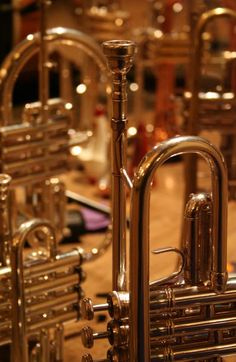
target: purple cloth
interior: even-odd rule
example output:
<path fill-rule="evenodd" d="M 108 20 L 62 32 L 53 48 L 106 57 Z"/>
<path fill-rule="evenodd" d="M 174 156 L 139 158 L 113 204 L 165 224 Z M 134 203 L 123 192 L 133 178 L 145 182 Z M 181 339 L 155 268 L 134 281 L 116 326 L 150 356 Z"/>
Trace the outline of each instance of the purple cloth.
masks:
<path fill-rule="evenodd" d="M 81 211 L 85 223 L 85 227 L 87 231 L 94 231 L 103 229 L 108 227 L 110 222 L 109 218 L 105 215 L 100 213 L 99 212 L 84 208 L 82 208 Z"/>

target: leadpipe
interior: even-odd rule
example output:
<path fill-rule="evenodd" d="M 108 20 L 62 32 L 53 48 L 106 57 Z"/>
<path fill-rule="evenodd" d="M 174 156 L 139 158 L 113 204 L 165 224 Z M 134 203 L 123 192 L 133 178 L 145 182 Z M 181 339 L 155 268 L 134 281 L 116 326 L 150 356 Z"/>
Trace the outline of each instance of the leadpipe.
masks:
<path fill-rule="evenodd" d="M 112 238 L 113 242 L 112 257 L 112 268 L 113 266 L 112 277 L 113 283 L 112 288 L 119 291 L 126 290 L 126 203 L 126 199 L 125 184 L 123 178 L 122 169 L 126 169 L 127 118 L 127 108 L 126 75 L 132 65 L 135 48 L 134 43 L 129 41 L 110 41 L 103 43 L 103 51 L 107 58 L 108 64 L 112 73 L 113 80 L 112 103 L 112 116 L 111 125 L 112 137 L 111 164 L 112 174 L 111 178 L 112 198 Z"/>

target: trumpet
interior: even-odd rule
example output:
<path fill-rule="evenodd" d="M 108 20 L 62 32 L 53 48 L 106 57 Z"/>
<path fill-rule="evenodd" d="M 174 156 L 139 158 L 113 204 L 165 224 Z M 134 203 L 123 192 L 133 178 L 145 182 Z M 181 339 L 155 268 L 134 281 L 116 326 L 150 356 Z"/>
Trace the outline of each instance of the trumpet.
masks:
<path fill-rule="evenodd" d="M 60 251 L 55 227 L 46 219 L 31 219 L 23 223 L 13 233 L 11 225 L 11 209 L 17 205 L 11 203 L 11 194 L 14 190 L 10 190 L 11 177 L 6 174 L 0 174 L 0 219 L 1 223 L 0 240 L 0 348 L 7 345 L 11 346 L 11 362 L 36 362 L 64 362 L 64 323 L 74 323 L 80 319 L 80 311 L 79 302 L 84 295 L 81 285 L 86 276 L 82 268 L 82 263 L 90 261 L 99 256 L 109 246 L 110 241 L 102 242 L 101 247 L 94 248 L 86 253 L 81 247 Z M 32 252 L 25 253 L 24 246 L 30 240 L 34 247 Z"/>
<path fill-rule="evenodd" d="M 82 329 L 82 341 L 85 347 L 92 348 L 96 339 L 107 338 L 111 345 L 106 357 L 98 362 L 118 362 L 205 361 L 222 361 L 223 356 L 235 354 L 236 349 L 234 307 L 236 299 L 236 278 L 228 275 L 226 266 L 227 232 L 227 202 L 228 193 L 226 164 L 220 151 L 208 141 L 198 136 L 179 136 L 165 141 L 157 145 L 142 159 L 132 180 L 127 176 L 125 160 L 126 127 L 127 123 L 126 106 L 127 99 L 126 90 L 126 75 L 133 62 L 135 47 L 134 43 L 129 41 L 112 41 L 102 44 L 113 78 L 113 111 L 111 123 L 112 131 L 112 161 L 113 246 L 113 291 L 109 293 L 106 303 L 94 305 L 89 297 L 81 302 L 81 312 L 84 319 L 92 320 L 96 311 L 107 310 L 111 318 L 107 326 L 107 331 L 95 332 L 89 327 Z M 191 194 L 185 208 L 182 249 L 177 249 L 172 247 L 154 250 L 156 254 L 175 252 L 181 257 L 180 269 L 165 279 L 150 281 L 149 251 L 149 222 L 151 186 L 154 174 L 165 161 L 177 154 L 199 154 L 210 167 L 212 188 L 211 193 Z M 129 270 L 129 283 L 127 283 L 125 227 L 125 188 L 127 183 L 131 190 Z M 99 361 L 87 354 L 82 357 L 83 362 Z"/>
<path fill-rule="evenodd" d="M 1 282 L 0 307 L 0 346 L 11 344 L 11 360 L 15 362 L 19 360 L 23 362 L 32 361 L 63 361 L 63 346 L 62 342 L 64 337 L 63 322 L 77 320 L 79 316 L 78 300 L 83 296 L 81 284 L 85 278 L 81 265 L 85 255 L 80 247 L 62 252 L 59 250 L 55 230 L 48 220 L 42 219 L 32 219 L 22 224 L 16 232 L 12 232 L 10 219 L 11 215 L 10 190 L 11 176 L 4 174 L 0 174 L 0 208 L 1 230 L 0 276 Z M 23 252 L 25 244 L 29 237 L 34 238 L 39 246 L 26 256 Z M 28 344 L 34 342 L 31 351 Z M 55 335 L 53 341 L 50 332 Z"/>
<path fill-rule="evenodd" d="M 78 127 L 73 120 L 72 113 L 72 104 L 60 98 L 47 98 L 48 78 L 41 74 L 45 72 L 45 66 L 40 67 L 40 87 L 41 100 L 37 102 L 27 103 L 24 108 L 21 119 L 16 119 L 13 111 L 12 98 L 15 84 L 23 68 L 29 59 L 39 51 L 40 33 L 36 33 L 28 36 L 25 40 L 18 44 L 6 58 L 2 65 L 0 73 L 0 118 L 1 150 L 1 162 L 0 172 L 8 174 L 12 177 L 12 186 L 25 188 L 23 199 L 27 206 L 23 211 L 24 215 L 49 219 L 56 228 L 58 238 L 62 238 L 65 221 L 66 190 L 62 182 L 56 180 L 56 176 L 67 172 L 73 165 L 75 160 L 71 153 L 71 147 L 84 143 L 88 140 L 87 132 L 76 132 L 76 138 L 70 137 L 70 130 Z M 95 64 L 106 79 L 106 61 L 98 45 L 88 36 L 72 29 L 62 28 L 54 28 L 47 31 L 43 40 L 50 47 L 54 49 L 60 48 L 71 49 L 78 57 L 82 50 Z M 52 210 L 51 205 L 60 205 Z M 17 220 L 13 223 L 17 226 Z"/>
<path fill-rule="evenodd" d="M 59 247 L 59 240 L 56 233 L 56 229 L 49 220 L 40 218 L 30 219 L 13 231 L 11 219 L 12 211 L 17 205 L 11 201 L 14 189 L 10 189 L 11 177 L 6 174 L 0 174 L 0 291 L 0 348 L 10 344 L 12 362 L 64 362 L 64 323 L 72 323 L 80 320 L 80 311 L 79 302 L 84 295 L 81 285 L 86 276 L 82 268 L 82 263 L 90 261 L 99 256 L 109 246 L 110 241 L 102 242 L 101 247 L 94 248 L 87 253 L 80 247 L 61 251 Z M 34 249 L 26 254 L 24 246 L 30 239 Z"/>
<path fill-rule="evenodd" d="M 76 53 L 82 50 L 95 61 L 101 71 L 105 72 L 106 61 L 98 45 L 82 33 L 62 28 L 52 29 L 46 32 L 44 14 L 47 1 L 43 0 L 41 4 L 42 12 L 43 32 L 29 36 L 24 41 L 17 45 L 5 60 L 0 70 L 0 92 L 1 114 L 0 119 L 1 149 L 0 192 L 0 348 L 10 345 L 11 362 L 63 362 L 64 323 L 80 320 L 79 302 L 84 294 L 81 285 L 85 278 L 85 274 L 81 266 L 83 262 L 90 261 L 99 256 L 111 243 L 106 237 L 106 241 L 86 253 L 81 247 L 60 251 L 59 243 L 63 235 L 65 223 L 66 198 L 81 202 L 80 197 L 65 189 L 65 185 L 56 176 L 67 171 L 71 163 L 70 149 L 73 144 L 70 139 L 71 117 L 71 105 L 61 99 L 48 99 L 48 45 L 73 47 Z M 21 119 L 16 121 L 13 113 L 12 100 L 13 88 L 22 69 L 29 59 L 40 51 L 40 101 L 26 105 Z M 32 247 L 31 252 L 23 251 L 27 241 Z M 89 207 L 99 210 L 99 205 L 91 203 Z M 19 191 L 23 194 L 18 202 Z M 82 203 L 86 204 L 86 200 L 82 198 Z"/>
<path fill-rule="evenodd" d="M 236 20 L 236 12 L 230 9 L 224 8 L 215 8 L 202 14 L 196 24 L 194 32 L 194 45 L 192 54 L 191 71 L 192 75 L 190 79 L 190 92 L 187 93 L 186 99 L 189 104 L 186 120 L 186 134 L 197 135 L 203 130 L 219 130 L 224 137 L 229 136 L 233 137 L 232 132 L 234 120 L 233 115 L 233 110 L 235 106 L 235 95 L 231 92 L 208 92 L 204 93 L 200 92 L 201 69 L 203 62 L 203 34 L 208 24 L 215 19 L 225 17 L 234 21 Z M 196 175 L 197 169 L 197 163 L 196 158 L 190 155 L 186 157 L 186 201 L 189 194 L 197 190 L 197 179 Z M 227 149 L 227 155 L 225 155 L 227 162 L 229 177 L 229 194 L 231 198 L 235 198 L 234 159 L 233 154 L 234 146 L 232 145 L 231 149 Z M 223 58 L 221 61 L 226 62 Z"/>
<path fill-rule="evenodd" d="M 84 11 L 84 27 L 88 33 L 92 35 L 97 41 L 101 43 L 103 41 L 113 39 L 121 39 L 123 34 L 123 36 L 129 32 L 130 14 L 126 11 L 122 10 L 120 1 L 113 1 L 97 2 L 99 3 L 94 2 L 88 6 Z"/>

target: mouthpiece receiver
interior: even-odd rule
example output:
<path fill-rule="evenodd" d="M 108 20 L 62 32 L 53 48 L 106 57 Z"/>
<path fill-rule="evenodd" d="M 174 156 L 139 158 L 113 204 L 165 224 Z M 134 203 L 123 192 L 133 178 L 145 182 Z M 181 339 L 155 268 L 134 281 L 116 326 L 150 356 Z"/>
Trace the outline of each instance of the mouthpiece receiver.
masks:
<path fill-rule="evenodd" d="M 136 46 L 134 42 L 127 40 L 114 40 L 110 41 L 107 41 L 103 43 L 103 50 L 104 54 L 107 58 L 109 67 L 112 72 L 115 73 L 121 73 L 126 74 L 132 66 L 136 50 Z"/>

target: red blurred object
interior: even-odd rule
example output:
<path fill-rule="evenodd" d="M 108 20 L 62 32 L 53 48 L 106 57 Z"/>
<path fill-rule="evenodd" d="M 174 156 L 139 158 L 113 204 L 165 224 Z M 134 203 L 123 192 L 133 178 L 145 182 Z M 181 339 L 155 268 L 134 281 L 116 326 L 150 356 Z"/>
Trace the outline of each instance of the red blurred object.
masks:
<path fill-rule="evenodd" d="M 235 51 L 236 47 L 236 25 L 234 22 L 231 27 L 231 31 L 230 48 Z M 233 92 L 236 93 L 236 71 L 235 66 L 233 66 L 232 73 L 231 83 L 232 89 Z M 224 0 L 224 6 L 236 11 L 236 5 L 235 0 Z"/>
<path fill-rule="evenodd" d="M 176 123 L 174 113 L 173 101 L 173 97 L 175 85 L 175 70 L 174 65 L 170 64 L 160 64 L 158 67 L 158 84 L 156 94 L 155 112 L 154 129 L 154 135 L 155 143 L 160 142 L 170 137 L 175 135 L 177 131 Z"/>
<path fill-rule="evenodd" d="M 40 14 L 38 6 L 38 2 L 35 0 L 21 0 L 19 6 L 21 10 L 20 9 L 21 17 L 21 21 L 18 41 L 20 41 L 24 39 L 28 34 L 37 32 L 39 30 Z"/>
<path fill-rule="evenodd" d="M 175 64 L 162 63 L 157 66 L 157 75 L 158 83 L 156 91 L 156 103 L 154 126 L 154 143 L 159 142 L 176 135 L 178 132 L 178 128 L 176 124 L 174 108 L 173 103 L 173 96 L 175 92 Z M 164 16 L 165 21 L 163 22 L 162 29 L 163 33 L 169 33 L 172 31 L 173 21 L 173 8 L 172 10 L 174 4 L 182 1 L 171 0 L 167 0 L 165 5 Z"/>
<path fill-rule="evenodd" d="M 134 138 L 134 151 L 132 157 L 132 162 L 131 169 L 132 167 L 131 174 L 133 171 L 138 165 L 143 156 L 147 153 L 148 149 L 150 148 L 148 142 L 148 138 L 145 125 L 142 123 L 140 123 L 137 128 L 137 133 L 135 137 Z"/>

